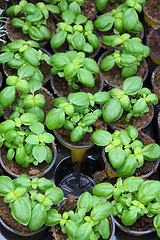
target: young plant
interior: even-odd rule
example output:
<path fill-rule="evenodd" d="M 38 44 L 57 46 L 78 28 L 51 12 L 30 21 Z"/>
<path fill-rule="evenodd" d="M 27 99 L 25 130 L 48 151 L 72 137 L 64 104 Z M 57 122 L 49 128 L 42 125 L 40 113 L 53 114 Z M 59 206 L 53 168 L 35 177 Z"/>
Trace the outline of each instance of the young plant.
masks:
<path fill-rule="evenodd" d="M 43 76 L 41 72 L 38 68 L 42 60 L 46 61 L 49 65 L 50 61 L 50 57 L 47 54 L 43 53 L 41 49 L 36 50 L 35 48 L 39 48 L 40 47 L 38 43 L 32 40 L 26 41 L 19 39 L 7 44 L 1 48 L 0 61 L 0 63 L 7 63 L 11 68 L 18 69 L 21 76 L 21 77 L 25 78 L 29 78 L 33 77 L 38 80 L 42 82 L 43 80 Z"/>
<path fill-rule="evenodd" d="M 107 31 L 113 28 L 114 33 L 116 34 L 123 33 L 127 31 L 134 33 L 137 33 L 142 31 L 143 27 L 142 23 L 139 20 L 139 18 L 137 12 L 140 13 L 142 10 L 142 4 L 146 1 L 144 0 L 127 0 L 122 4 L 117 7 L 117 8 L 112 10 L 112 12 L 109 12 L 99 16 L 96 20 L 95 23 L 95 27 L 100 31 Z M 100 9 L 104 7 L 105 4 L 104 4 L 100 6 Z"/>
<path fill-rule="evenodd" d="M 103 43 L 107 45 L 111 45 L 113 47 L 120 45 L 120 50 L 114 50 L 114 52 L 103 59 L 100 65 L 101 70 L 106 71 L 110 70 L 115 64 L 120 68 L 122 69 L 121 74 L 123 78 L 126 78 L 132 76 L 136 74 L 139 66 L 142 59 L 148 57 L 149 55 L 150 50 L 148 46 L 143 45 L 142 40 L 139 38 L 130 38 L 130 34 L 123 34 L 120 36 L 121 35 L 116 35 L 104 36 L 103 39 Z"/>
<path fill-rule="evenodd" d="M 109 100 L 111 98 L 110 97 L 109 93 L 105 92 L 100 92 L 96 93 L 93 95 L 89 93 L 79 92 L 77 93 L 72 93 L 68 95 L 68 102 L 65 98 L 59 97 L 54 100 L 54 104 L 55 108 L 54 108 L 47 114 L 45 123 L 48 129 L 58 129 L 62 127 L 62 126 L 66 129 L 71 130 L 70 138 L 72 142 L 76 142 L 79 141 L 86 132 L 92 132 L 93 130 L 92 126 L 97 120 L 97 119 L 101 117 L 102 111 L 99 109 L 95 109 L 93 108 L 96 103 L 101 104 Z M 92 108 L 90 106 L 91 104 Z"/>
<path fill-rule="evenodd" d="M 119 3 L 123 3 L 122 2 L 122 0 L 96 0 L 96 4 L 97 10 L 101 12 L 102 11 L 104 10 L 108 3 L 114 4 L 115 8 L 116 7 L 121 4 Z M 126 0 L 123 1 L 124 2 Z"/>
<path fill-rule="evenodd" d="M 125 79 L 122 86 L 122 89 L 114 88 L 110 90 L 110 95 L 113 97 L 107 102 L 106 102 L 102 109 L 102 112 L 104 120 L 108 123 L 114 122 L 121 118 L 122 115 L 124 111 L 128 112 L 125 119 L 126 122 L 129 122 L 131 117 L 141 117 L 146 113 L 149 111 L 148 105 L 146 104 L 151 103 L 155 105 L 158 103 L 158 99 L 156 95 L 152 93 L 151 92 L 148 88 L 142 88 L 143 84 L 142 80 L 141 78 L 137 76 L 133 76 Z"/>
<path fill-rule="evenodd" d="M 8 148 L 7 156 L 7 160 L 10 161 L 14 160 L 20 165 L 24 167 L 28 167 L 32 162 L 35 166 L 45 161 L 49 164 L 52 160 L 52 152 L 50 148 L 47 144 L 52 143 L 55 139 L 53 135 L 45 131 L 43 123 L 38 122 L 37 114 L 29 113 L 24 113 L 18 118 L 13 119 L 15 120 L 10 120 L 10 119 L 5 121 L 0 124 L 0 147 L 4 146 Z M 22 125 L 29 126 L 29 128 L 24 129 L 21 127 Z"/>
<path fill-rule="evenodd" d="M 21 28 L 24 34 L 29 34 L 29 35 L 33 40 L 37 41 L 48 40 L 51 38 L 51 34 L 49 30 L 46 26 L 47 24 L 47 20 L 49 17 L 49 12 L 56 13 L 60 13 L 58 6 L 55 6 L 50 4 L 46 4 L 46 6 L 43 2 L 39 2 L 36 4 L 29 3 L 25 0 L 21 0 L 18 5 L 13 5 L 9 7 L 6 11 L 6 15 L 8 16 L 15 15 L 16 17 L 12 19 L 12 25 L 16 28 Z M 21 13 L 20 14 L 19 18 L 17 15 L 19 14 L 17 13 Z"/>
<path fill-rule="evenodd" d="M 112 212 L 113 216 L 117 216 L 122 222 L 126 226 L 130 226 L 134 223 L 141 217 L 146 216 L 149 218 L 154 217 L 153 224 L 156 229 L 158 235 L 160 238 L 160 209 L 159 196 L 160 186 L 160 182 L 155 180 L 148 180 L 146 181 L 140 178 L 132 176 L 126 179 L 122 182 L 121 178 L 118 179 L 115 187 L 109 183 L 101 183 L 94 186 L 92 191 L 94 195 L 95 195 L 102 199 L 108 199 L 112 197 L 111 203 L 112 207 Z"/>
<path fill-rule="evenodd" d="M 148 145 L 144 147 L 142 142 L 139 140 L 137 140 L 138 134 L 138 132 L 136 128 L 132 126 L 128 126 L 125 130 L 119 131 L 117 130 L 112 134 L 107 131 L 103 130 L 99 130 L 95 131 L 92 135 L 93 142 L 97 145 L 100 146 L 104 146 L 107 158 L 112 166 L 116 171 L 118 176 L 124 178 L 133 175 L 136 169 L 136 168 L 140 168 L 144 163 L 144 161 L 154 161 L 159 159 L 160 155 L 160 147 L 158 144 L 154 143 L 148 144 Z"/>
<path fill-rule="evenodd" d="M 85 58 L 85 54 L 86 53 L 82 52 L 77 53 L 76 51 L 67 51 L 69 52 L 61 53 L 57 53 L 52 56 L 51 56 L 50 60 L 53 67 L 51 71 L 54 75 L 58 74 L 60 78 L 61 77 L 64 77 L 67 81 L 69 85 L 75 89 L 79 89 L 79 85 L 78 84 L 79 82 L 88 87 L 94 87 L 95 85 L 95 80 L 93 74 L 97 74 L 99 73 L 99 69 L 97 64 L 95 60 L 89 58 Z"/>
<path fill-rule="evenodd" d="M 101 238 L 101 237 L 104 239 L 108 239 L 110 235 L 110 226 L 109 222 L 108 217 L 111 211 L 111 203 L 109 202 L 101 202 L 99 198 L 93 195 L 93 196 L 88 192 L 84 192 L 78 199 L 76 209 L 69 211 L 64 212 L 60 215 L 61 219 L 59 220 L 59 224 L 61 228 L 61 231 L 66 234 L 69 240 L 75 239 L 80 240 L 88 240 L 93 239 L 97 240 Z M 55 221 L 50 220 L 50 226 L 51 226 L 55 225 Z"/>
<path fill-rule="evenodd" d="M 71 10 L 66 11 L 62 13 L 62 18 L 64 22 L 59 22 L 57 25 L 56 33 L 52 38 L 50 42 L 52 48 L 55 49 L 59 48 L 63 43 L 67 41 L 69 45 L 69 50 L 73 50 L 82 51 L 89 53 L 92 53 L 99 45 L 99 41 L 98 37 L 94 34 L 93 35 L 94 26 L 91 20 L 87 21 L 87 17 L 78 12 L 78 14 Z"/>
<path fill-rule="evenodd" d="M 7 205 L 11 210 L 12 217 L 18 222 L 23 225 L 29 227 L 32 231 L 36 231 L 41 228 L 44 224 L 47 225 L 48 218 L 50 217 L 51 212 L 55 214 L 51 218 L 57 222 L 60 217 L 57 210 L 52 208 L 53 207 L 61 202 L 63 198 L 64 194 L 61 189 L 57 187 L 53 187 L 53 182 L 43 177 L 41 178 L 33 178 L 31 181 L 26 174 L 22 174 L 21 176 L 17 178 L 13 181 L 10 177 L 6 176 L 0 176 L 0 196 L 4 196 L 4 202 L 9 204 Z M 41 193 L 37 192 L 41 190 Z"/>

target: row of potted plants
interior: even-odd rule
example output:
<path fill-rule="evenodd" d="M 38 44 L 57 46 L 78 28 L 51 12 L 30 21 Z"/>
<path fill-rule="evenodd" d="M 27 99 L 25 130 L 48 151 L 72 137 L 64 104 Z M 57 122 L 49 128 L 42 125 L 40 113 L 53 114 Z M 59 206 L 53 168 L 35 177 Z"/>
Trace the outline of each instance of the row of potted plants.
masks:
<path fill-rule="evenodd" d="M 11 176 L 18 177 L 13 182 L 9 177 L 1 176 L 1 195 L 4 199 L 4 203 L 10 206 L 13 218 L 23 225 L 30 227 L 26 231 L 36 231 L 44 225 L 52 226 L 53 235 L 55 239 L 63 239 L 63 233 L 65 238 L 72 239 L 103 239 L 113 239 L 115 226 L 110 213 L 121 218 L 124 225 L 132 218 L 136 221 L 141 215 L 154 216 L 159 210 L 158 199 L 159 181 L 145 181 L 135 177 L 127 178 L 122 184 L 122 179 L 118 179 L 115 191 L 112 184 L 108 184 L 96 185 L 93 189 L 93 195 L 85 191 L 77 201 L 71 197 L 71 204 L 73 208 L 66 210 L 62 205 L 62 210 L 58 210 L 51 206 L 61 202 L 64 194 L 60 188 L 54 187 L 52 181 L 40 177 L 46 172 L 46 165 L 51 169 L 56 159 L 56 148 L 53 135 L 45 130 L 45 126 L 50 130 L 54 129 L 54 134 L 63 144 L 71 149 L 71 157 L 73 162 L 81 162 L 85 159 L 86 149 L 94 145 L 103 146 L 108 154 L 107 158 L 118 176 L 125 177 L 131 176 L 137 168 L 142 167 L 145 162 L 154 162 L 158 165 L 160 154 L 160 146 L 152 140 L 144 146 L 143 141 L 137 140 L 139 134 L 138 130 L 143 129 L 146 123 L 138 125 L 130 119 L 143 119 L 148 123 L 152 120 L 145 117 L 153 111 L 152 104 L 157 105 L 158 97 L 151 92 L 149 88 L 143 87 L 142 77 L 134 76 L 142 60 L 149 55 L 149 47 L 145 46 L 137 36 L 131 37 L 127 31 L 135 33 L 142 31 L 142 26 L 136 13 L 142 10 L 143 1 L 126 1 L 117 7 L 110 13 L 106 13 L 99 16 L 94 23 L 80 12 L 85 1 L 52 1 L 33 3 L 22 0 L 16 5 L 9 7 L 6 12 L 7 16 L 16 15 L 12 20 L 7 23 L 7 29 L 9 36 L 14 28 L 22 28 L 22 32 L 29 35 L 33 40 L 24 38 L 19 40 L 13 38 L 11 42 L 1 48 L 0 63 L 5 64 L 5 69 L 9 67 L 16 70 L 15 74 L 8 74 L 5 87 L 0 91 L 0 113 L 5 116 L 5 120 L 0 123 L 0 131 L 1 163 L 7 172 L 9 168 L 17 170 Z M 49 94 L 51 105 L 47 101 L 43 94 L 44 75 L 39 67 L 42 61 L 50 68 L 53 75 L 51 82 L 53 87 L 58 86 L 61 91 L 53 90 L 59 97 L 52 98 Z M 94 26 L 100 31 L 107 33 L 114 26 L 114 32 L 102 38 L 103 44 L 111 46 L 116 48 L 112 54 L 107 56 L 97 64 L 94 58 L 93 50 L 99 47 L 98 33 L 94 30 Z M 116 64 L 120 70 L 120 74 L 124 78 L 121 85 L 114 86 L 110 91 L 103 91 L 103 72 L 107 72 Z M 58 21 L 57 25 L 51 25 L 54 29 L 53 35 L 45 26 L 49 18 Z M 45 45 L 48 40 L 55 54 L 47 54 L 40 46 Z M 109 131 L 109 124 L 116 124 L 120 118 L 119 126 L 123 131 L 114 130 L 113 135 Z M 117 201 L 123 195 L 120 202 L 101 202 L 102 197 L 107 199 L 113 195 Z M 148 184 L 153 191 L 149 191 L 149 200 L 143 201 L 142 196 L 146 194 Z M 159 236 L 158 214 L 153 222 Z M 124 193 L 130 184 L 134 186 L 128 193 Z M 81 138 L 86 148 L 81 150 Z M 98 11 L 103 4 L 97 1 Z M 121 119 L 122 115 L 127 123 L 128 128 Z M 67 136 L 66 142 L 60 136 Z M 60 238 L 56 236 L 57 231 L 61 234 Z M 78 146 L 78 154 L 73 151 Z M 155 201 L 155 205 L 151 206 L 151 201 Z M 71 92 L 64 92 L 66 88 Z M 128 199 L 126 204 L 123 198 Z M 139 194 L 138 201 L 135 197 Z M 128 225 L 132 225 L 132 220 Z"/>

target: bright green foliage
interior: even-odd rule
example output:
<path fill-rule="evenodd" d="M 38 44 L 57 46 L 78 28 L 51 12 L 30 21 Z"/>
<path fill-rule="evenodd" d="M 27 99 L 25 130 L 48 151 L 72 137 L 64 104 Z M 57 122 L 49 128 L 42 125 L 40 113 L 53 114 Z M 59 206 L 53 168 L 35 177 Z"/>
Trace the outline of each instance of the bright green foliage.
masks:
<path fill-rule="evenodd" d="M 112 207 L 112 212 L 113 216 L 117 216 L 121 219 L 122 223 L 126 226 L 130 226 L 138 220 L 141 216 L 146 215 L 150 218 L 154 216 L 154 220 L 153 222 L 155 227 L 157 231 L 158 236 L 160 237 L 159 233 L 160 225 L 160 207 L 159 200 L 160 182 L 155 180 L 144 180 L 140 178 L 132 176 L 132 177 L 127 178 L 122 182 L 121 178 L 118 179 L 115 187 L 109 183 L 102 183 L 98 184 L 93 187 L 92 191 L 94 195 L 100 198 L 104 198 L 105 195 L 107 199 L 112 197 L 111 203 Z M 111 191 L 112 188 L 112 193 L 108 195 Z"/>
<path fill-rule="evenodd" d="M 100 31 L 107 31 L 111 29 L 113 26 L 113 30 L 115 34 L 123 33 L 124 32 L 128 31 L 133 33 L 137 33 L 142 31 L 143 27 L 142 23 L 139 20 L 138 13 L 142 11 L 142 5 L 145 1 L 130 0 L 126 0 L 124 3 L 118 6 L 110 12 L 99 16 L 96 20 L 95 23 L 95 27 Z M 96 0 L 96 4 L 97 8 L 99 11 L 103 11 L 105 7 L 108 2 L 108 0 Z M 114 1 L 114 3 L 117 2 L 118 1 Z"/>
<path fill-rule="evenodd" d="M 78 13 L 74 11 L 71 9 L 67 10 L 62 13 L 62 18 L 64 22 L 59 22 L 57 25 L 56 33 L 52 38 L 50 43 L 52 48 L 55 49 L 59 48 L 61 45 L 67 41 L 69 46 L 69 50 L 73 50 L 82 51 L 89 53 L 92 53 L 94 49 L 98 48 L 99 44 L 99 42 L 98 38 L 94 33 L 93 35 L 94 26 L 91 20 L 87 21 L 87 17 L 86 17 L 78 12 Z"/>
<path fill-rule="evenodd" d="M 108 123 L 114 122 L 121 118 L 122 115 L 124 111 L 128 112 L 125 119 L 126 122 L 129 122 L 130 118 L 133 117 L 141 117 L 146 113 L 149 111 L 148 105 L 147 105 L 149 102 L 155 105 L 158 103 L 158 99 L 156 95 L 152 93 L 151 92 L 148 88 L 142 88 L 143 84 L 142 80 L 141 78 L 137 76 L 132 76 L 134 77 L 129 77 L 125 79 L 122 86 L 122 90 L 118 88 L 115 88 L 111 89 L 110 94 L 112 97 L 103 107 L 102 112 L 104 120 Z"/>
<path fill-rule="evenodd" d="M 133 175 L 136 169 L 137 168 L 141 168 L 139 167 L 143 166 L 145 160 L 148 161 L 154 161 L 159 159 L 160 157 L 160 147 L 158 144 L 154 143 L 148 144 L 147 146 L 143 146 L 142 142 L 136 139 L 138 136 L 138 132 L 136 128 L 132 126 L 127 126 L 126 130 L 120 131 L 117 130 L 112 134 L 107 131 L 103 130 L 98 130 L 93 133 L 92 136 L 93 141 L 96 145 L 101 146 L 105 146 L 105 151 L 107 155 L 107 158 L 112 166 L 116 171 L 118 176 L 124 178 Z"/>
<path fill-rule="evenodd" d="M 49 17 L 49 12 L 55 13 L 59 13 L 60 11 L 58 6 L 56 6 L 48 4 L 45 5 L 43 2 L 39 2 L 36 4 L 29 3 L 25 0 L 21 0 L 18 5 L 14 5 L 8 8 L 6 12 L 7 17 L 8 16 L 15 15 L 16 17 L 12 19 L 12 25 L 17 28 L 22 28 L 23 33 L 25 34 L 29 34 L 29 35 L 33 40 L 37 41 L 48 40 L 51 38 L 51 34 L 49 30 L 46 26 L 47 24 L 47 20 Z M 17 16 L 20 11 L 22 14 L 21 18 Z"/>
<path fill-rule="evenodd" d="M 52 129 L 58 129 L 62 127 L 62 126 L 67 129 L 72 131 L 71 132 L 70 138 L 72 142 L 76 142 L 79 141 L 86 132 L 91 132 L 93 131 L 92 126 L 97 120 L 97 119 L 101 117 L 102 113 L 101 109 L 96 109 L 96 110 L 92 108 L 96 103 L 98 104 L 102 104 L 106 102 L 110 99 L 110 97 L 109 93 L 105 92 L 100 92 L 96 93 L 93 95 L 89 93 L 82 92 L 78 92 L 76 93 L 72 93 L 68 95 L 68 99 L 69 101 L 62 97 L 57 98 L 54 100 L 54 104 L 55 108 L 54 108 L 47 114 L 45 123 L 47 127 L 51 130 Z"/>
<path fill-rule="evenodd" d="M 101 237 L 103 237 L 103 239 L 108 239 L 110 235 L 110 231 L 108 217 L 111 211 L 111 204 L 108 202 L 101 202 L 99 198 L 93 195 L 93 196 L 88 192 L 84 192 L 79 198 L 77 202 L 77 206 L 76 209 L 74 209 L 68 212 L 64 212 L 62 215 L 61 219 L 59 222 L 61 229 L 62 232 L 67 234 L 68 238 L 68 239 L 87 240 L 93 239 L 97 240 Z M 54 219 L 53 222 L 54 224 Z"/>
<path fill-rule="evenodd" d="M 95 80 L 93 74 L 98 74 L 99 70 L 98 66 L 95 60 L 89 58 L 85 58 L 85 53 L 83 52 L 69 51 L 70 52 L 62 53 L 57 53 L 55 54 L 50 58 L 51 64 L 53 67 L 51 71 L 54 75 L 58 74 L 60 76 L 58 77 L 63 77 L 67 80 L 69 85 L 75 89 L 79 89 L 79 85 L 78 84 L 79 82 L 86 86 L 90 87 L 94 87 L 95 83 Z"/>
<path fill-rule="evenodd" d="M 54 142 L 54 136 L 51 134 L 46 132 L 42 123 L 38 122 L 38 118 L 36 114 L 32 113 L 25 113 L 18 117 L 13 120 L 6 120 L 0 124 L 0 148 L 3 145 L 8 148 L 7 157 L 8 161 L 14 160 L 20 165 L 24 167 L 28 167 L 32 163 L 35 165 L 37 165 L 44 161 L 48 163 L 52 162 L 52 151 L 47 144 Z M 29 126 L 29 129 L 22 129 L 21 127 L 22 125 Z"/>
<path fill-rule="evenodd" d="M 129 34 L 126 33 L 121 35 L 117 35 L 103 36 L 103 43 L 107 45 L 111 45 L 113 47 L 120 45 L 120 50 L 116 50 L 111 54 L 105 57 L 102 61 L 100 67 L 103 71 L 107 71 L 111 69 L 115 64 L 120 68 L 122 69 L 121 74 L 123 78 L 126 78 L 135 75 L 137 72 L 138 67 L 143 58 L 145 58 L 149 56 L 149 51 L 150 53 L 149 47 L 144 45 L 143 44 L 141 39 L 137 37 L 131 39 Z"/>
<path fill-rule="evenodd" d="M 39 178 L 33 178 L 31 181 L 26 174 L 22 174 L 17 178 L 13 181 L 12 179 L 6 176 L 0 176 L 0 195 L 4 197 L 4 202 L 9 204 L 10 209 L 11 207 L 11 213 L 13 218 L 24 226 L 28 225 L 31 230 L 35 231 L 42 227 L 44 223 L 49 226 L 47 223 L 48 216 L 50 215 L 49 211 L 53 211 L 51 207 L 58 204 L 62 201 L 64 194 L 61 189 L 57 187 L 53 187 L 53 182 L 43 177 L 38 179 Z M 52 214 L 52 220 L 55 221 L 60 217 L 57 210 L 54 209 L 54 217 Z M 37 193 L 39 189 L 42 193 Z"/>

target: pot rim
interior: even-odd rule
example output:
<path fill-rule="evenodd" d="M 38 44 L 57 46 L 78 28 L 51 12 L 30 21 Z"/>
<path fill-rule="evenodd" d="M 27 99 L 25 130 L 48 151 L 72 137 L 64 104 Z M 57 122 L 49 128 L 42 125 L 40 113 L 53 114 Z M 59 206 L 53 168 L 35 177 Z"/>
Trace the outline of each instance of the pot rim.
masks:
<path fill-rule="evenodd" d="M 157 88 L 154 81 L 155 77 L 155 76 L 157 72 L 160 68 L 160 65 L 158 65 L 154 70 L 152 73 L 151 78 L 151 82 L 154 89 L 156 93 L 160 96 L 160 93 Z"/>
<path fill-rule="evenodd" d="M 109 161 L 106 157 L 105 152 L 105 147 L 102 147 L 102 158 L 105 164 L 109 169 L 109 170 L 119 177 L 116 171 L 112 166 Z M 143 179 L 145 179 L 151 176 L 157 169 L 159 165 L 160 161 L 160 156 L 158 159 L 153 162 L 156 162 L 156 169 L 152 170 L 144 175 L 137 176 Z M 142 136 L 144 136 L 148 138 L 149 138 L 151 137 L 146 134 L 141 132 Z"/>
<path fill-rule="evenodd" d="M 46 169 L 42 172 L 38 174 L 30 176 L 27 176 L 31 179 L 32 179 L 36 177 L 38 177 L 38 178 L 43 176 L 49 172 L 52 168 L 55 163 L 57 156 L 57 150 L 56 146 L 54 142 L 52 142 L 52 145 L 54 154 L 52 158 L 52 161 L 47 168 L 48 169 Z M 0 153 L 0 164 L 3 169 L 11 176 L 14 178 L 16 178 L 20 176 L 20 175 L 17 174 L 10 171 L 10 172 L 6 169 L 6 165 L 3 163 L 2 158 Z M 0 152 L 1 154 L 1 149 Z"/>

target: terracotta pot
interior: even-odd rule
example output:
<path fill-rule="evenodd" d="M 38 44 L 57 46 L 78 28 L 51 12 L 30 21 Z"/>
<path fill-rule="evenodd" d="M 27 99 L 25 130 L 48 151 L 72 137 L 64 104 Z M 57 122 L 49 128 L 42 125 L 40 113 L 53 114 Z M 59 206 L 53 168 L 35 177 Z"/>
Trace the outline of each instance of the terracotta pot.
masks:
<path fill-rule="evenodd" d="M 54 77 L 50 79 L 51 86 L 53 90 L 54 94 L 56 94 L 58 98 L 59 97 L 63 97 L 68 98 L 68 95 L 71 93 L 82 91 L 83 92 L 89 93 L 89 92 L 93 94 L 99 91 L 102 91 L 103 87 L 103 80 L 104 79 L 100 78 L 100 74 L 96 74 L 98 75 L 95 75 L 95 87 L 91 88 L 92 87 L 88 87 L 80 83 L 78 84 L 80 85 L 79 89 L 75 89 L 69 86 L 67 80 L 63 77 L 64 78 L 60 78 L 58 75 L 52 76 Z"/>
<path fill-rule="evenodd" d="M 154 92 L 157 96 L 160 100 L 160 80 L 159 82 L 160 75 L 160 66 L 157 66 L 153 72 L 151 77 L 151 81 Z M 159 87 L 158 89 L 158 85 L 159 83 Z M 155 80 L 158 79 L 157 81 Z"/>
<path fill-rule="evenodd" d="M 111 70 L 105 72 L 100 69 L 100 76 L 103 81 L 104 81 L 104 85 L 108 86 L 110 88 L 122 88 L 123 83 L 124 79 L 121 75 L 121 68 L 117 68 L 119 67 L 115 65 Z M 148 64 L 146 60 L 147 59 L 143 59 L 141 63 L 142 67 L 144 65 L 145 68 L 144 69 L 141 74 L 140 69 L 140 67 L 138 67 L 138 70 L 136 74 L 134 75 L 139 76 L 142 78 L 143 82 L 145 81 L 148 75 Z M 99 68 L 102 61 L 105 57 L 112 54 L 117 48 L 113 48 L 103 53 L 98 60 L 98 64 Z M 115 79 L 114 81 L 115 75 L 117 80 L 117 82 Z M 112 82 L 109 80 L 110 79 L 114 80 Z M 110 76 L 109 79 L 107 78 Z"/>
<path fill-rule="evenodd" d="M 1 166 L 11 177 L 16 178 L 20 176 L 20 175 L 24 173 L 27 174 L 30 179 L 35 178 L 33 177 L 38 177 L 38 178 L 46 175 L 52 168 L 55 163 L 57 156 L 57 150 L 56 145 L 52 141 L 51 148 L 53 156 L 53 159 L 51 163 L 49 165 L 47 162 L 43 161 L 44 162 L 40 164 L 37 166 L 32 165 L 34 164 L 30 164 L 29 167 L 25 168 L 22 166 L 17 164 L 15 160 L 9 161 L 6 159 L 6 155 L 2 155 L 2 152 L 5 147 L 1 147 L 0 152 L 1 153 L 0 160 L 0 164 Z M 18 170 L 17 171 L 13 171 L 14 168 L 19 169 L 19 167 L 21 172 L 19 175 L 17 172 Z M 40 169 L 39 171 L 39 165 L 43 165 L 43 169 L 42 170 Z"/>
<path fill-rule="evenodd" d="M 151 2 L 150 0 L 146 0 L 146 1 L 143 6 L 144 17 L 144 21 L 150 26 L 156 26 L 160 24 L 160 18 L 158 14 L 159 14 L 158 7 L 158 1 L 155 0 Z M 157 7 L 157 12 L 156 10 Z"/>
<path fill-rule="evenodd" d="M 118 226 L 118 228 L 119 228 L 124 232 L 128 234 L 136 237 L 149 234 L 154 232 L 156 231 L 154 227 L 152 229 L 144 231 L 136 231 L 129 229 L 130 226 L 127 227 L 123 225 L 119 222 L 113 217 L 115 222 L 116 226 Z M 148 239 L 150 238 L 145 238 Z"/>
<path fill-rule="evenodd" d="M 45 76 L 46 72 L 45 73 L 45 68 L 47 67 L 51 69 L 51 68 L 45 61 L 44 64 L 45 67 L 43 67 L 43 63 L 41 60 L 39 67 L 37 67 L 41 70 L 42 67 L 43 73 L 42 71 L 44 78 L 44 79 L 42 83 L 43 86 L 49 82 L 51 80 L 53 80 L 53 76 L 50 72 L 48 76 Z M 14 72 L 13 73 L 12 75 L 17 75 L 17 69 L 11 68 L 7 63 L 3 63 L 2 66 L 4 74 L 5 72 L 6 77 L 10 76 L 9 70 L 10 71 Z M 52 54 L 47 50 L 41 47 L 40 46 L 40 50 L 49 56 L 52 56 Z"/>
<path fill-rule="evenodd" d="M 159 48 L 160 36 L 160 26 L 155 26 L 157 27 L 152 28 L 152 30 L 148 33 L 146 41 L 146 43 L 150 49 L 150 57 L 153 62 L 158 65 L 160 65 L 160 52 Z"/>
<path fill-rule="evenodd" d="M 12 25 L 12 18 L 8 18 L 10 19 L 7 21 L 6 27 L 7 35 L 9 39 L 11 42 L 18 39 L 22 39 L 26 41 L 30 40 L 34 40 L 29 37 L 29 34 L 25 34 L 23 33 L 21 28 L 16 28 L 13 26 Z M 50 16 L 47 20 L 47 22 L 46 27 L 47 25 L 51 33 L 51 37 L 52 36 L 55 34 L 56 28 L 55 24 Z M 38 43 L 39 43 L 41 47 L 45 47 L 48 44 L 49 40 L 41 40 L 43 41 L 38 41 Z"/>
<path fill-rule="evenodd" d="M 103 147 L 102 150 L 102 158 L 105 164 L 105 169 L 109 178 L 119 177 L 116 171 L 112 166 L 107 157 L 105 151 L 105 147 Z M 160 160 L 160 158 L 157 160 L 152 162 L 153 163 L 155 163 L 152 169 L 152 170 L 145 174 L 141 175 L 137 174 L 135 169 L 135 173 L 133 175 L 137 177 L 141 177 L 142 179 L 146 179 L 151 177 L 155 172 L 158 168 Z M 154 143 L 154 140 L 146 134 L 145 134 L 140 131 L 139 132 L 137 139 L 141 141 L 143 142 L 141 143 L 145 143 L 143 141 L 144 138 L 145 140 L 146 142 L 147 140 L 146 145 L 147 145 L 151 143 Z M 151 162 L 152 161 L 144 161 L 150 164 Z"/>

